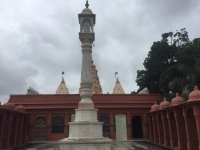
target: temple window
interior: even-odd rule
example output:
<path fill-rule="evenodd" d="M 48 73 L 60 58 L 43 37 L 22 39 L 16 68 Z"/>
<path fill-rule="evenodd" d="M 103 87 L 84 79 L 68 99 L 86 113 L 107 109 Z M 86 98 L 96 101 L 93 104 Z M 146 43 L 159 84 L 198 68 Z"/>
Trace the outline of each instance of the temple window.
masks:
<path fill-rule="evenodd" d="M 62 116 L 55 116 L 52 121 L 52 133 L 64 133 L 64 120 Z"/>

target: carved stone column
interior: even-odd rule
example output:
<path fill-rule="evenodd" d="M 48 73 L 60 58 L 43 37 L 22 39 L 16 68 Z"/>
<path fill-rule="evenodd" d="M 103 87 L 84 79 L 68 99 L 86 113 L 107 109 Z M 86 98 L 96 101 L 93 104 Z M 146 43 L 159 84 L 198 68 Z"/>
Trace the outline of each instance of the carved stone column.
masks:
<path fill-rule="evenodd" d="M 65 121 L 64 128 L 64 132 L 66 136 L 67 137 L 68 137 L 68 133 L 69 123 L 68 125 L 69 121 L 69 115 L 66 111 L 65 116 Z"/>
<path fill-rule="evenodd" d="M 13 114 L 9 114 L 6 119 L 5 122 L 5 128 L 4 128 L 7 132 L 7 134 L 4 134 L 3 145 L 4 145 L 3 148 L 8 149 L 10 146 L 10 139 L 11 125 L 13 117 Z"/>
<path fill-rule="evenodd" d="M 4 128 L 6 119 L 6 115 L 8 114 L 4 113 L 2 117 L 3 117 L 2 120 L 2 125 L 0 130 L 1 130 L 0 134 L 1 132 L 0 137 L 0 150 L 2 149 L 3 143 L 3 138 L 5 137 L 3 137 L 5 129 Z"/>
<path fill-rule="evenodd" d="M 157 112 L 156 114 L 156 120 L 158 133 L 158 143 L 161 144 L 161 132 L 162 132 L 159 125 L 158 114 Z"/>
<path fill-rule="evenodd" d="M 89 5 L 87 0 L 86 7 L 79 16 L 80 30 L 79 34 L 79 38 L 82 44 L 81 46 L 82 48 L 82 65 L 81 80 L 81 84 L 82 90 L 80 95 L 81 99 L 81 100 L 78 105 L 78 109 L 75 109 L 75 118 L 74 122 L 70 122 L 69 125 L 69 137 L 65 139 L 59 141 L 60 146 L 59 147 L 60 150 L 82 149 L 86 150 L 93 150 L 91 149 L 100 150 L 104 149 L 108 150 L 111 150 L 111 142 L 113 141 L 107 138 L 103 137 L 103 133 L 102 128 L 103 122 L 98 122 L 97 117 L 97 109 L 94 109 L 94 104 L 91 98 L 92 98 L 92 93 L 91 89 L 92 85 L 92 80 L 91 61 L 92 45 L 95 38 L 95 35 L 93 27 L 95 24 L 95 17 L 96 15 L 92 13 L 92 12 L 88 7 Z"/>
<path fill-rule="evenodd" d="M 164 112 L 161 112 L 161 117 L 163 125 L 164 135 L 164 144 L 168 146 L 169 145 L 170 145 L 169 139 L 170 141 L 169 134 L 169 126 L 166 114 L 166 111 L 162 111 Z"/>
<path fill-rule="evenodd" d="M 29 141 L 30 141 L 34 140 L 34 127 L 36 116 L 35 115 L 31 115 L 29 119 L 30 119 L 29 132 L 28 136 L 29 138 L 28 137 Z M 26 140 L 26 137 L 25 136 L 23 140 L 23 144 Z M 26 135 L 25 133 L 24 137 L 25 135 Z"/>
<path fill-rule="evenodd" d="M 153 140 L 153 135 L 154 137 L 153 132 L 153 128 L 152 119 L 150 118 L 152 118 L 149 114 L 148 118 L 149 130 L 149 138 L 152 142 Z"/>
<path fill-rule="evenodd" d="M 170 139 L 170 146 L 173 147 L 174 146 L 173 143 L 173 137 L 172 133 L 173 135 L 171 125 L 170 115 L 168 111 L 167 114 L 167 118 L 169 127 Z"/>
<path fill-rule="evenodd" d="M 156 144 L 158 141 L 157 128 L 157 126 L 155 114 L 152 114 L 153 127 L 154 133 L 154 140 L 153 140 Z"/>
<path fill-rule="evenodd" d="M 18 130 L 19 126 L 20 123 L 19 122 L 20 118 L 19 113 L 16 118 L 16 124 L 15 131 L 13 139 L 13 143 L 12 141 L 13 145 L 11 145 L 15 147 L 17 142 L 17 132 L 19 129 Z"/>
<path fill-rule="evenodd" d="M 132 139 L 131 132 L 132 134 L 131 129 L 132 126 L 131 123 L 130 119 L 131 121 L 130 114 L 131 113 L 127 113 L 127 130 L 128 140 L 131 140 Z"/>
<path fill-rule="evenodd" d="M 50 140 L 51 130 L 51 114 L 50 112 L 47 116 L 47 133 L 46 140 L 49 141 Z"/>
<path fill-rule="evenodd" d="M 185 109 L 184 110 L 184 106 L 182 109 L 185 122 L 186 131 L 187 139 L 187 146 L 188 150 L 193 150 L 191 149 L 190 138 L 189 129 L 187 117 L 187 113 Z"/>
<path fill-rule="evenodd" d="M 110 113 L 110 127 L 111 139 L 114 139 L 114 119 L 112 111 Z"/>
<path fill-rule="evenodd" d="M 200 150 L 200 106 L 199 105 L 195 105 L 194 107 L 193 105 L 194 110 L 195 114 L 194 112 L 196 123 L 197 128 L 198 140 L 198 144 L 199 150 Z"/>
<path fill-rule="evenodd" d="M 22 143 L 22 132 L 23 134 L 22 130 L 24 122 L 24 115 L 21 115 L 19 121 L 19 126 L 18 131 L 17 135 L 18 133 L 17 145 L 21 145 Z"/>
<path fill-rule="evenodd" d="M 179 110 L 177 107 L 175 110 L 174 108 L 174 113 L 176 124 L 177 131 L 178 143 L 179 150 L 187 150 L 187 141 L 186 137 L 185 124 L 182 112 L 182 110 Z"/>

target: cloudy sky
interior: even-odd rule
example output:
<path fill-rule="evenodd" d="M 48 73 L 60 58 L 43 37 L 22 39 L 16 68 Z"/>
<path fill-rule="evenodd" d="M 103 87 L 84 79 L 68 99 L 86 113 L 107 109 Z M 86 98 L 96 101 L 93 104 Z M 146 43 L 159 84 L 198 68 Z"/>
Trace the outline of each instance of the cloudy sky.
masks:
<path fill-rule="evenodd" d="M 65 80 L 70 93 L 77 93 L 80 85 L 80 78 L 82 54 L 78 34 L 79 30 L 78 15 L 84 8 L 85 0 L 0 0 L 0 100 L 3 104 L 8 100 L 10 94 L 26 94 L 27 88 L 32 87 L 43 94 L 54 94 L 61 80 L 61 72 L 64 71 Z M 115 78 L 114 73 L 118 71 L 118 77 L 127 95 L 132 91 L 139 89 L 135 82 L 137 70 L 143 69 L 143 62 L 148 53 L 153 42 L 161 39 L 161 34 L 166 32 L 178 30 L 185 27 L 189 34 L 190 40 L 200 36 L 200 32 L 199 28 L 200 22 L 200 0 L 89 0 L 90 7 L 96 15 L 95 35 L 96 34 L 92 55 L 96 66 L 102 87 L 104 93 L 110 92 L 111 94 L 115 83 Z"/>

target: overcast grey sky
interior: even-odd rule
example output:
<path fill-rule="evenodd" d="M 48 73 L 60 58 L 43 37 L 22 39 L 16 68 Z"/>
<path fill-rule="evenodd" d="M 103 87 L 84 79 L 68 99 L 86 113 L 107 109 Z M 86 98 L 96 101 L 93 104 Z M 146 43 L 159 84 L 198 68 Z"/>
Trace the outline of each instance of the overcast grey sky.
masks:
<path fill-rule="evenodd" d="M 79 30 L 78 15 L 85 7 L 85 0 L 0 0 L 0 100 L 3 104 L 8 100 L 10 94 L 26 94 L 27 88 L 31 86 L 42 94 L 54 94 L 61 81 L 61 72 L 64 71 L 64 75 L 67 86 L 71 94 L 78 93 L 80 82 L 81 62 L 82 56 L 80 43 L 78 34 Z M 143 62 L 147 55 L 153 42 L 161 39 L 161 34 L 170 31 L 174 32 L 182 28 L 186 28 L 189 33 L 189 37 L 191 40 L 200 36 L 200 0 L 89 0 L 90 8 L 96 15 L 96 24 L 94 28 L 96 36 L 93 51 L 93 59 L 97 69 L 101 85 L 102 85 L 103 93 L 112 92 L 115 82 L 115 78 L 114 74 L 117 70 L 119 79 L 124 89 L 127 94 L 138 88 L 135 82 L 136 76 L 136 71 L 143 69 Z"/>

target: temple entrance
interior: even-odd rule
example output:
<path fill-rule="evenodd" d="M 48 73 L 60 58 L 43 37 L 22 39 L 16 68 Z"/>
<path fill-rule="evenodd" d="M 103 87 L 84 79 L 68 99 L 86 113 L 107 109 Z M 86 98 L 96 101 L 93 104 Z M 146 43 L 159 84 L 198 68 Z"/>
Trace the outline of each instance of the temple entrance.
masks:
<path fill-rule="evenodd" d="M 45 140 L 46 138 L 47 126 L 47 122 L 45 117 L 38 117 L 35 122 L 35 131 L 34 140 Z"/>
<path fill-rule="evenodd" d="M 141 116 L 135 115 L 137 116 L 133 116 L 132 119 L 132 138 L 143 138 L 142 124 L 142 120 Z"/>
<path fill-rule="evenodd" d="M 105 137 L 109 137 L 110 139 L 110 120 L 108 116 L 106 115 L 102 115 L 101 117 L 100 115 L 99 121 L 104 123 L 103 126 L 103 136 Z"/>

